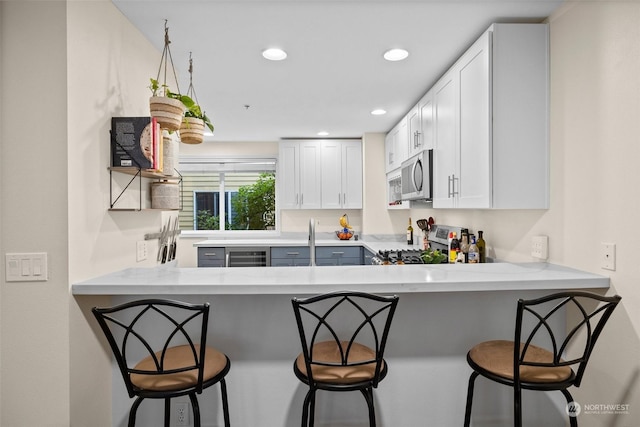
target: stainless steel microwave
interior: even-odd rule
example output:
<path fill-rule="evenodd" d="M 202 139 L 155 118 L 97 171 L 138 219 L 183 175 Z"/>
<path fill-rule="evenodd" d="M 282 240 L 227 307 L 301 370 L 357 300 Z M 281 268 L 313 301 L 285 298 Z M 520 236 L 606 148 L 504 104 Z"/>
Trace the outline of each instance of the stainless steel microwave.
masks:
<path fill-rule="evenodd" d="M 432 184 L 433 150 L 425 150 L 404 161 L 401 165 L 401 178 L 402 200 L 432 200 Z"/>

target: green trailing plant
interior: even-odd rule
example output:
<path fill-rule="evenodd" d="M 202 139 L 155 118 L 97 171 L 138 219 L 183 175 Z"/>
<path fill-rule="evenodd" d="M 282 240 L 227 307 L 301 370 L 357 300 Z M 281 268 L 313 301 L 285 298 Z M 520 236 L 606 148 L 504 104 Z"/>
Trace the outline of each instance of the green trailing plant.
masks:
<path fill-rule="evenodd" d="M 212 123 L 205 113 L 201 109 L 201 107 L 189 98 L 191 105 L 184 101 L 186 100 L 181 99 L 186 108 L 185 117 L 191 117 L 203 120 L 204 123 L 207 127 L 212 133 L 214 131 L 214 127 Z"/>
<path fill-rule="evenodd" d="M 149 88 L 152 92 L 152 96 L 164 96 L 181 101 L 186 107 L 187 111 L 192 108 L 196 105 L 192 98 L 188 96 L 177 93 L 172 92 L 166 84 L 160 84 L 157 79 L 150 78 L 151 83 Z"/>

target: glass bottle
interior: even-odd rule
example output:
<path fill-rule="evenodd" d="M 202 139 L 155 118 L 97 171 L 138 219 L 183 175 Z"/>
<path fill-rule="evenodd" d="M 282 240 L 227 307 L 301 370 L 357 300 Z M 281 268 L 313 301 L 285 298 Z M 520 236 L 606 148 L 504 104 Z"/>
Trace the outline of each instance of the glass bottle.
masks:
<path fill-rule="evenodd" d="M 475 239 L 475 235 L 471 239 L 471 244 L 469 245 L 468 252 L 468 263 L 480 263 L 479 250 Z"/>
<path fill-rule="evenodd" d="M 452 232 L 452 237 L 449 249 L 449 262 L 452 263 L 456 263 L 457 257 L 460 250 L 460 246 L 459 241 L 457 238 L 457 234 L 456 232 Z"/>
<path fill-rule="evenodd" d="M 469 243 L 469 237 L 467 233 L 463 231 L 460 243 L 460 249 L 463 254 L 465 263 L 470 262 L 468 261 Z"/>
<path fill-rule="evenodd" d="M 479 262 L 481 263 L 485 263 L 486 261 L 486 244 L 483 238 L 483 231 L 478 231 L 478 236 L 479 236 L 477 241 L 476 244 L 478 248 L 479 256 Z"/>
<path fill-rule="evenodd" d="M 412 246 L 414 242 L 413 229 L 413 228 L 411 224 L 411 218 L 409 218 L 409 224 L 407 230 L 407 245 L 408 245 Z"/>

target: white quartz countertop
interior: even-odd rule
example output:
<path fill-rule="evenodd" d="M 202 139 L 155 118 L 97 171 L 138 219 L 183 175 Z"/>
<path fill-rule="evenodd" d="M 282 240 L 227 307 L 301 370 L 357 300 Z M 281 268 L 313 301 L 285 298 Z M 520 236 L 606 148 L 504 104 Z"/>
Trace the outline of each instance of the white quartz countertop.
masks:
<path fill-rule="evenodd" d="M 343 290 L 398 294 L 409 293 L 523 290 L 608 289 L 610 278 L 548 263 L 488 263 L 486 264 L 396 265 L 288 267 L 187 268 L 178 268 L 172 264 L 149 268 L 130 268 L 71 285 L 75 295 L 283 295 L 315 294 Z"/>

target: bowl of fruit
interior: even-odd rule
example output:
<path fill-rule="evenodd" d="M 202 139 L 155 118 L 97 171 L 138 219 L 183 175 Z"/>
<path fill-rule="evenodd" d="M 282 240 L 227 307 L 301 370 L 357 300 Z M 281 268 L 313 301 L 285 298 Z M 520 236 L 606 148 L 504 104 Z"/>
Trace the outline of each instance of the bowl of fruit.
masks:
<path fill-rule="evenodd" d="M 344 229 L 336 231 L 336 233 L 337 237 L 341 240 L 348 240 L 352 238 L 353 236 L 353 231 L 347 228 L 344 228 Z"/>
<path fill-rule="evenodd" d="M 339 221 L 341 229 L 336 232 L 337 237 L 341 240 L 350 240 L 353 236 L 353 230 L 349 223 L 347 214 L 345 213 L 340 217 Z"/>

